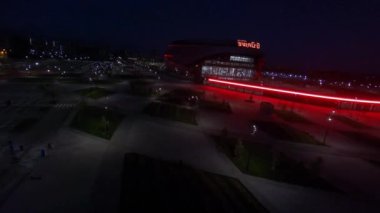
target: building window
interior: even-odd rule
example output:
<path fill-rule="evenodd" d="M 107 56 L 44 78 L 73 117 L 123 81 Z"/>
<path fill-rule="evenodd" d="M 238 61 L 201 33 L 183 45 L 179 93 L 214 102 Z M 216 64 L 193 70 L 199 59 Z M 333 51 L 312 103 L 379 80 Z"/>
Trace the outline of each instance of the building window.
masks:
<path fill-rule="evenodd" d="M 253 69 L 247 68 L 224 67 L 221 66 L 205 65 L 203 66 L 202 67 L 201 72 L 203 77 L 210 76 L 227 77 L 232 78 L 243 79 L 247 79 L 252 78 L 254 73 Z"/>
<path fill-rule="evenodd" d="M 249 63 L 253 63 L 254 61 L 254 59 L 249 57 L 239 56 L 230 56 L 230 61 L 243 62 Z"/>

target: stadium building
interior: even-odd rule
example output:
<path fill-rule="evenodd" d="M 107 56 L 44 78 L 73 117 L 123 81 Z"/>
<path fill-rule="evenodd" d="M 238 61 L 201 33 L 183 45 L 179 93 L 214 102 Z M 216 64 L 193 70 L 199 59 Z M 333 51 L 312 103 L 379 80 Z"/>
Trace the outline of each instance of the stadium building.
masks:
<path fill-rule="evenodd" d="M 263 55 L 260 49 L 262 45 L 258 42 L 252 42 L 244 40 L 229 40 L 225 41 L 209 40 L 178 40 L 169 44 L 164 56 L 166 68 L 167 70 L 177 74 L 180 74 L 201 83 L 206 78 L 210 77 L 228 80 L 250 80 L 260 77 L 263 64 Z"/>

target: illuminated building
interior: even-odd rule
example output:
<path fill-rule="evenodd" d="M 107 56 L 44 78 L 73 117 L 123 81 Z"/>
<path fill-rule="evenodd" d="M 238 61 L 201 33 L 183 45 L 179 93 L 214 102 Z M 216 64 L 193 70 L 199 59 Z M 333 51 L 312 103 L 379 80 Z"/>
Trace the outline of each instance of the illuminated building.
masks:
<path fill-rule="evenodd" d="M 166 68 L 168 71 L 185 76 L 196 81 L 201 82 L 206 78 L 210 77 L 229 80 L 251 80 L 260 77 L 263 64 L 263 55 L 261 49 L 261 44 L 257 42 L 242 40 L 229 40 L 225 41 L 207 40 L 179 40 L 169 44 L 164 56 Z"/>

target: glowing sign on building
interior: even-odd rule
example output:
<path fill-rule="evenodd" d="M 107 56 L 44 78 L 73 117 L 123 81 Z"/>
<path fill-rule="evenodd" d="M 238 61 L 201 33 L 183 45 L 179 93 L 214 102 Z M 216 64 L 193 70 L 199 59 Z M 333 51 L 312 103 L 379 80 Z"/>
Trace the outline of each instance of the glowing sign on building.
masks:
<path fill-rule="evenodd" d="M 260 43 L 258 42 L 249 42 L 245 40 L 237 40 L 237 45 L 238 47 L 251 48 L 256 49 L 260 49 Z"/>

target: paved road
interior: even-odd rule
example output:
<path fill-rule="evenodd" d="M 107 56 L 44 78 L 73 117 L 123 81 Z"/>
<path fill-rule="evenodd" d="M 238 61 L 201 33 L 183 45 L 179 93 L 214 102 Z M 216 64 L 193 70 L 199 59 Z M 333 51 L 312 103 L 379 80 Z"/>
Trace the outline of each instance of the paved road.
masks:
<path fill-rule="evenodd" d="M 65 128 L 47 140 L 55 142 L 56 148 L 50 152 L 48 157 L 35 164 L 31 175 L 42 179 L 38 180 L 26 180 L 22 182 L 1 208 L 1 212 L 24 212 L 32 209 L 37 211 L 88 212 L 117 212 L 119 207 L 119 190 L 123 157 L 126 152 L 135 152 L 162 159 L 177 161 L 181 160 L 185 163 L 204 170 L 238 178 L 271 212 L 379 212 L 378 206 L 367 200 L 340 194 L 320 191 L 308 188 L 276 182 L 246 175 L 240 172 L 223 153 L 219 152 L 203 128 L 207 126 L 204 121 L 199 127 L 176 122 L 168 121 L 139 114 L 141 108 L 147 100 L 137 97 L 132 97 L 124 94 L 112 96 L 107 99 L 100 99 L 96 104 L 100 106 L 107 104 L 123 112 L 126 116 L 110 141 L 105 140 L 77 131 Z M 361 168 L 357 171 L 367 174 L 373 174 L 355 159 L 341 157 L 329 149 L 318 148 L 290 143 L 283 143 L 283 148 L 295 153 L 304 153 L 305 158 L 321 154 L 328 156 L 330 162 L 326 171 L 339 167 L 337 171 L 331 171 L 331 174 L 344 174 L 347 170 L 347 165 L 354 165 Z M 213 120 L 208 126 L 220 130 L 222 124 L 231 123 L 231 128 L 235 128 L 237 134 L 243 134 L 244 122 L 233 124 L 234 118 L 228 115 L 224 116 L 210 115 L 209 119 Z M 241 106 L 241 116 L 247 117 L 249 107 Z M 359 177 L 357 172 L 348 180 L 347 185 L 352 181 L 357 181 Z M 236 101 L 243 102 L 236 97 L 232 95 Z M 337 181 L 343 176 L 336 176 Z M 233 106 L 233 110 L 240 107 Z M 17 205 L 20 201 L 23 205 Z"/>

